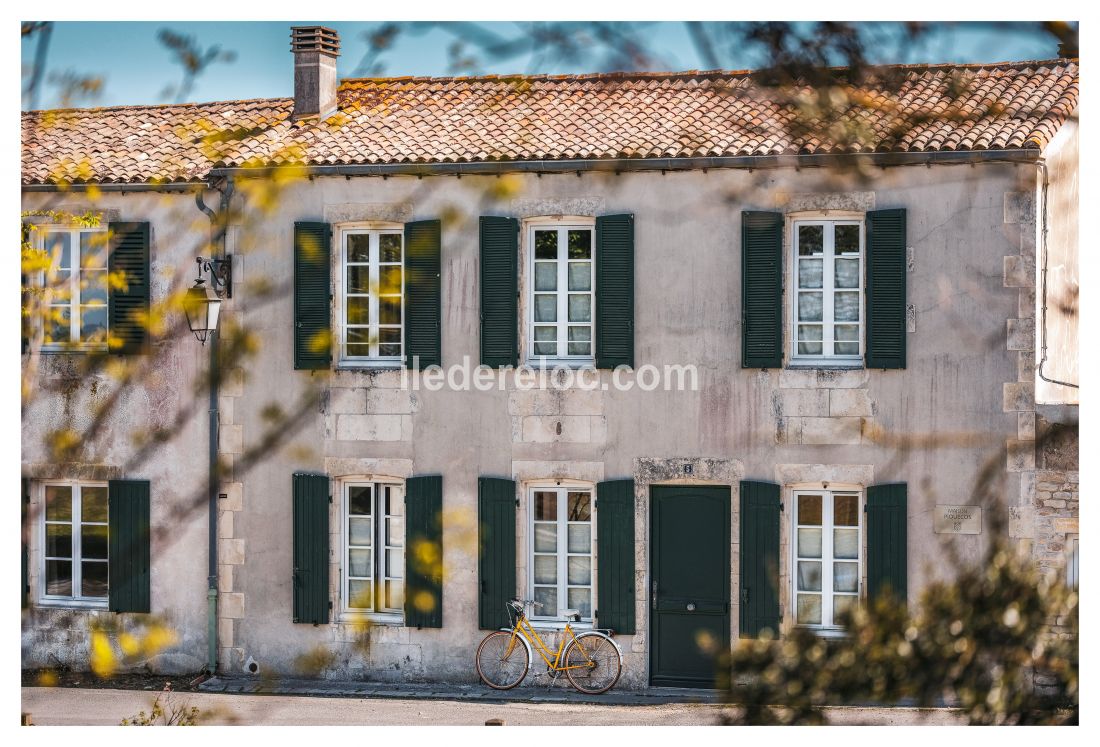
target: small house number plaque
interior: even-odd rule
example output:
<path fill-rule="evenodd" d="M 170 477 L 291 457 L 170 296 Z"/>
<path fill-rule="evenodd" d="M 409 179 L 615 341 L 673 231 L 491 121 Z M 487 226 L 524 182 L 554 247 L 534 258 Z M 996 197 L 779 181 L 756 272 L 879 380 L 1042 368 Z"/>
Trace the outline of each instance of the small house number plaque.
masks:
<path fill-rule="evenodd" d="M 966 506 L 936 505 L 934 519 L 934 531 L 938 534 L 980 534 L 982 525 L 982 508 L 978 506 Z"/>

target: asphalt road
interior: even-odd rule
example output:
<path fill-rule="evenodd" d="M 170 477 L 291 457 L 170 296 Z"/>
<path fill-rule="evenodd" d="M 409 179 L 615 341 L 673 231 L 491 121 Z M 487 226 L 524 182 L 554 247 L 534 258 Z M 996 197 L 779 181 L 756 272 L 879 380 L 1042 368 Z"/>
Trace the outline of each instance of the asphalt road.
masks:
<path fill-rule="evenodd" d="M 648 706 L 623 706 L 545 703 L 484 703 L 435 700 L 324 698 L 303 696 L 235 695 L 185 692 L 170 695 L 171 705 L 198 707 L 202 724 L 324 725 L 480 725 L 491 719 L 502 719 L 506 725 L 708 725 L 717 723 L 724 706 L 708 704 L 667 704 Z M 22 688 L 22 711 L 30 714 L 34 725 L 115 725 L 143 710 L 149 713 L 155 693 L 148 691 L 26 687 Z M 951 711 L 941 710 L 844 708 L 830 709 L 829 722 L 840 724 L 959 724 L 960 720 Z"/>

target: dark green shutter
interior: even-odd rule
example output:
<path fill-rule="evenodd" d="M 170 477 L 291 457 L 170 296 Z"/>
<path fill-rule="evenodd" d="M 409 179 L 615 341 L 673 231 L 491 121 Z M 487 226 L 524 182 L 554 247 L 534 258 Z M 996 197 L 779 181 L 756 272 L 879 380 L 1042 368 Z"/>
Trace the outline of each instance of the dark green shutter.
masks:
<path fill-rule="evenodd" d="M 441 365 L 441 223 L 438 219 L 405 223 L 405 320 L 406 366 L 412 369 L 417 361 L 420 371 L 431 365 Z"/>
<path fill-rule="evenodd" d="M 481 364 L 495 368 L 518 365 L 517 312 L 518 277 L 517 272 L 519 222 L 513 218 L 481 216 L 480 221 L 480 310 L 481 332 Z"/>
<path fill-rule="evenodd" d="M 442 476 L 435 475 L 409 478 L 406 482 L 406 562 L 405 625 L 411 627 L 442 628 Z"/>
<path fill-rule="evenodd" d="M 866 291 L 867 327 L 865 364 L 867 368 L 902 369 L 906 368 L 906 209 L 890 209 L 868 212 L 866 219 L 867 236 Z"/>
<path fill-rule="evenodd" d="M 597 368 L 611 369 L 623 365 L 633 368 L 634 364 L 634 216 L 629 214 L 596 217 L 596 273 L 595 356 Z"/>
<path fill-rule="evenodd" d="M 295 473 L 293 477 L 293 622 L 298 623 L 326 624 L 329 620 L 329 481 L 327 476 Z"/>
<path fill-rule="evenodd" d="M 108 491 L 109 527 L 109 609 L 115 612 L 130 612 L 147 613 L 151 612 L 150 591 L 150 485 L 148 480 L 110 480 Z"/>
<path fill-rule="evenodd" d="M 492 629 L 508 626 L 508 617 L 505 605 L 516 593 L 516 483 L 510 479 L 479 477 L 478 513 L 479 531 L 479 558 L 478 569 L 479 591 L 479 628 Z"/>
<path fill-rule="evenodd" d="M 329 224 L 316 222 L 294 222 L 294 368 L 298 370 L 323 370 L 329 367 L 331 360 L 331 233 Z"/>
<path fill-rule="evenodd" d="M 634 482 L 631 478 L 597 483 L 596 493 L 598 589 L 597 612 L 597 624 L 602 628 L 609 628 L 620 634 L 633 634 L 635 630 L 635 563 Z"/>
<path fill-rule="evenodd" d="M 902 601 L 907 600 L 907 483 L 892 483 L 867 487 L 866 509 L 867 519 L 867 570 L 868 598 L 873 600 L 887 589 Z"/>
<path fill-rule="evenodd" d="M 745 211 L 741 213 L 742 229 L 742 368 L 778 368 L 782 366 L 783 355 L 782 350 L 782 241 L 783 217 L 781 213 L 753 211 Z"/>
<path fill-rule="evenodd" d="M 114 282 L 109 284 L 108 330 L 110 345 L 110 352 L 120 354 L 135 354 L 143 352 L 146 348 L 148 337 L 148 318 L 150 303 L 150 224 L 145 222 L 131 223 L 108 223 L 110 237 L 108 267 L 110 274 L 122 281 L 118 288 Z"/>
<path fill-rule="evenodd" d="M 749 481 L 741 481 L 740 486 L 740 597 L 739 628 L 741 638 L 757 638 L 766 629 L 771 629 L 774 638 L 778 636 L 780 623 L 779 586 L 780 485 L 772 483 Z"/>

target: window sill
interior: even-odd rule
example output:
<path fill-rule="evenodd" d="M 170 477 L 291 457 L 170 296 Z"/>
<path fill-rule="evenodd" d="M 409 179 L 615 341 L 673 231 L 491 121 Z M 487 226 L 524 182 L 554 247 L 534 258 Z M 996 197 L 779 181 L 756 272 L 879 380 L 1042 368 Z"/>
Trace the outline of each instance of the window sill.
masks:
<path fill-rule="evenodd" d="M 594 621 L 590 620 L 577 622 L 555 619 L 544 619 L 528 618 L 531 625 L 537 630 L 551 630 L 557 632 L 562 632 L 568 623 L 576 632 L 594 630 Z"/>
<path fill-rule="evenodd" d="M 402 615 L 394 613 L 356 612 L 358 611 L 345 610 L 338 615 L 335 622 L 341 624 L 361 624 L 365 623 L 374 626 L 399 627 L 406 627 L 405 622 Z"/>
<path fill-rule="evenodd" d="M 42 608 L 83 610 L 94 611 L 108 611 L 108 603 L 106 600 L 100 601 L 58 598 L 41 598 L 36 601 L 35 605 Z"/>
<path fill-rule="evenodd" d="M 548 370 L 555 368 L 584 369 L 586 368 L 595 369 L 595 358 L 576 359 L 546 358 L 530 358 L 524 361 L 523 365 L 533 369 Z"/>
<path fill-rule="evenodd" d="M 796 625 L 795 629 L 804 630 L 813 633 L 819 637 L 833 639 L 841 639 L 849 637 L 848 633 L 842 628 L 830 627 L 818 627 L 807 625 Z"/>
<path fill-rule="evenodd" d="M 335 367 L 335 371 L 383 371 L 400 370 L 406 367 L 404 360 L 384 361 L 355 361 L 345 360 L 337 363 Z"/>
<path fill-rule="evenodd" d="M 789 370 L 864 370 L 865 366 L 862 360 L 846 362 L 847 361 L 824 361 L 802 360 L 792 360 L 784 367 Z"/>

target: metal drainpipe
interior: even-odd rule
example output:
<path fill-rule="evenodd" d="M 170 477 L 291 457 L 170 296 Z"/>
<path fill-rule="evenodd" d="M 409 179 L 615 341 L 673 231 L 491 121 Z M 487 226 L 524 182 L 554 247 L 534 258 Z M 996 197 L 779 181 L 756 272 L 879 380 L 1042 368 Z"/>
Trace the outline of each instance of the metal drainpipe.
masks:
<path fill-rule="evenodd" d="M 219 334 L 216 329 L 210 334 L 209 365 L 210 374 L 208 407 L 209 415 L 208 490 L 208 578 L 207 601 L 207 626 L 208 644 L 206 669 L 211 676 L 217 672 L 217 503 L 219 482 L 218 469 L 218 440 L 219 414 L 218 399 L 221 374 L 218 353 Z M 233 193 L 233 181 L 227 178 L 225 187 L 220 190 L 220 213 L 216 213 L 203 202 L 201 191 L 196 194 L 196 206 L 211 220 L 211 249 L 218 252 L 219 256 L 224 257 L 229 203 Z"/>
<path fill-rule="evenodd" d="M 1045 375 L 1043 369 L 1047 359 L 1047 313 L 1048 309 L 1047 298 L 1048 252 L 1048 169 L 1044 159 L 1040 159 L 1035 163 L 1042 176 L 1040 196 L 1040 207 L 1042 228 L 1040 236 L 1041 246 L 1041 275 L 1040 284 L 1041 290 L 1040 301 L 1041 305 L 1040 314 L 1041 355 L 1037 368 L 1037 373 L 1040 379 L 1053 384 L 1073 388 L 1079 388 L 1078 384 L 1066 382 L 1051 378 Z"/>

